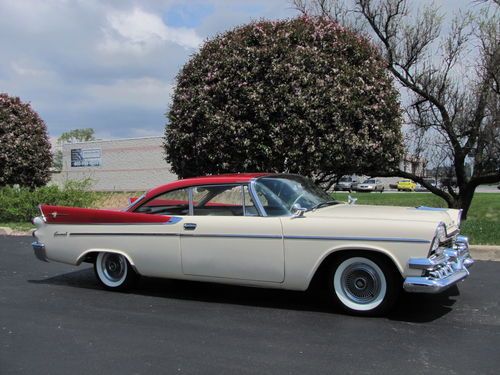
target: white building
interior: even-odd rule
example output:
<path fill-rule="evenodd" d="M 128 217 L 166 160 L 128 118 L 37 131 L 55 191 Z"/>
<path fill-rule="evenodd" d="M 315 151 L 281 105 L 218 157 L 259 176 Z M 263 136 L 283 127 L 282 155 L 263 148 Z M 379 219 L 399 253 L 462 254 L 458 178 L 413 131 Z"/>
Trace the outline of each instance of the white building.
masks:
<path fill-rule="evenodd" d="M 63 144 L 62 148 L 63 154 L 63 165 L 61 173 L 53 173 L 52 182 L 62 185 L 66 180 L 82 180 L 88 178 L 92 179 L 93 183 L 92 189 L 98 191 L 143 191 L 162 184 L 177 180 L 177 176 L 170 171 L 170 167 L 165 160 L 163 145 L 164 138 L 160 136 L 151 137 L 103 140 Z"/>

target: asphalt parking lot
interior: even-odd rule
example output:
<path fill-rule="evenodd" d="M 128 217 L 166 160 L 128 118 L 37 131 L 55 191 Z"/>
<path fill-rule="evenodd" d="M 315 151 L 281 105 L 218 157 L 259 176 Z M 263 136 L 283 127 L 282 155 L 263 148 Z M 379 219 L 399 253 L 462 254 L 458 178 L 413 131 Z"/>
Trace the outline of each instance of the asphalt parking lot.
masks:
<path fill-rule="evenodd" d="M 75 267 L 53 263 L 42 263 L 32 255 L 30 237 L 0 237 L 0 374 L 276 374 L 372 374 L 498 374 L 500 370 L 500 262 L 477 262 L 471 270 L 471 276 L 461 285 L 440 296 L 416 295 L 403 295 L 394 312 L 387 318 L 360 318 L 342 315 L 311 294 L 154 279 L 143 279 L 135 291 L 127 294 L 107 292 L 100 288 L 89 266 Z"/>

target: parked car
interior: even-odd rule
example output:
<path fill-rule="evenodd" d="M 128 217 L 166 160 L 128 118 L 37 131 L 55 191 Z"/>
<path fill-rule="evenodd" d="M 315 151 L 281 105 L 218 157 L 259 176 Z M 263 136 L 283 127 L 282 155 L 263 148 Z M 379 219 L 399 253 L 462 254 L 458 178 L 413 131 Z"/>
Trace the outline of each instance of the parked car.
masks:
<path fill-rule="evenodd" d="M 357 187 L 358 181 L 357 179 L 350 176 L 343 176 L 338 182 L 335 186 L 334 190 L 337 191 L 347 191 L 351 192 L 353 189 L 353 185 Z"/>
<path fill-rule="evenodd" d="M 417 184 L 413 181 L 409 179 L 404 179 L 397 182 L 397 190 L 400 191 L 415 191 Z"/>
<path fill-rule="evenodd" d="M 436 179 L 432 178 L 424 178 L 424 181 L 430 184 L 431 186 L 436 187 L 438 186 L 438 183 Z"/>
<path fill-rule="evenodd" d="M 322 286 L 328 291 L 330 299 L 349 313 L 372 315 L 385 313 L 392 306 L 400 290 L 418 293 L 439 293 L 467 277 L 473 261 L 469 254 L 467 237 L 459 236 L 460 211 L 452 209 L 416 208 L 351 205 L 336 201 L 306 178 L 295 175 L 273 174 L 235 174 L 179 180 L 150 190 L 124 210 L 119 211 L 40 205 L 41 215 L 34 219 L 35 226 L 33 248 L 37 259 L 78 265 L 84 262 L 93 263 L 96 276 L 104 288 L 111 290 L 124 290 L 131 287 L 140 275 L 147 276 L 304 291 L 312 285 Z"/>
<path fill-rule="evenodd" d="M 369 178 L 371 179 L 367 179 L 362 183 L 358 184 L 356 187 L 356 191 L 363 192 L 373 192 L 371 191 L 378 192 L 383 192 L 384 190 L 384 186 L 381 180 L 374 178 Z"/>

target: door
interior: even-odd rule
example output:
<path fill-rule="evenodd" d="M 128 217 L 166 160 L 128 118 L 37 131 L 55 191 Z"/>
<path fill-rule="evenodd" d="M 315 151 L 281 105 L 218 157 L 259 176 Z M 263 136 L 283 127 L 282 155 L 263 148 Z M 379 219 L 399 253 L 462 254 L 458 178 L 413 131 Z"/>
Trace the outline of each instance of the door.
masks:
<path fill-rule="evenodd" d="M 258 216 L 257 210 L 249 194 L 245 185 L 214 185 L 193 188 L 193 215 L 186 216 L 180 234 L 182 265 L 183 274 L 188 275 L 281 283 L 284 279 L 284 255 L 282 229 L 280 219 L 276 217 L 264 217 Z"/>

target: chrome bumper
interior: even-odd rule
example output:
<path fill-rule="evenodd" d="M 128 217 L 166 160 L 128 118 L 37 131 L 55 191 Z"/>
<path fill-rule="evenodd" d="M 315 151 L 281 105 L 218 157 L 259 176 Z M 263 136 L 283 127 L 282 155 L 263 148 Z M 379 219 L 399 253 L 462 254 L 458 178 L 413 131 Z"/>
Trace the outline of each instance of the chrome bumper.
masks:
<path fill-rule="evenodd" d="M 428 258 L 410 258 L 409 263 L 409 268 L 414 269 L 419 269 L 423 271 L 423 276 L 417 277 L 407 277 L 404 282 L 403 287 L 407 292 L 422 293 L 439 293 L 456 284 L 460 281 L 466 278 L 469 274 L 468 268 L 472 266 L 474 262 L 470 255 L 469 250 L 468 238 L 464 236 L 457 236 L 455 243 L 452 248 L 446 248 L 440 256 L 433 255 Z"/>
<path fill-rule="evenodd" d="M 32 245 L 35 255 L 39 260 L 46 262 L 48 262 L 48 259 L 46 255 L 45 245 L 44 244 L 37 241 L 35 242 L 33 242 Z"/>

